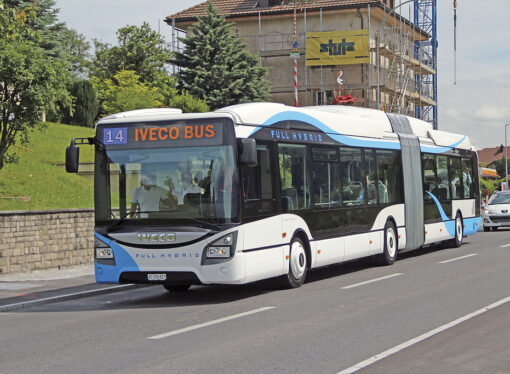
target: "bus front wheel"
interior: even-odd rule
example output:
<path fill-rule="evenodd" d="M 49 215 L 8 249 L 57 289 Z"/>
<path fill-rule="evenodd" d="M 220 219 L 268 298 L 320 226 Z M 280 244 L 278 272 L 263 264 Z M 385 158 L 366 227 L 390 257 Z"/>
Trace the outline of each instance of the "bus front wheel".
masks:
<path fill-rule="evenodd" d="M 297 237 L 292 240 L 290 247 L 289 260 L 289 270 L 288 274 L 282 277 L 282 283 L 285 288 L 297 288 L 301 286 L 304 282 L 306 277 L 308 264 L 307 263 L 306 248 L 303 242 L 300 238 Z"/>

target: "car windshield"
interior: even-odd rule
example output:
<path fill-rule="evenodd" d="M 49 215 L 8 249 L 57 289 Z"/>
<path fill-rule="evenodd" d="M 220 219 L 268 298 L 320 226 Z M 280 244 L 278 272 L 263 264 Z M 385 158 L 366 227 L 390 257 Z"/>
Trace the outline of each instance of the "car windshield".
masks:
<path fill-rule="evenodd" d="M 179 219 L 193 219 L 216 223 L 232 222 L 236 220 L 238 211 L 237 178 L 234 160 L 233 147 L 229 145 L 217 146 L 102 150 L 96 154 L 96 219 L 103 221 L 133 220 L 160 219 L 174 220 Z"/>
<path fill-rule="evenodd" d="M 510 193 L 506 193 L 504 194 L 497 194 L 489 201 L 489 205 L 504 204 L 510 204 Z"/>

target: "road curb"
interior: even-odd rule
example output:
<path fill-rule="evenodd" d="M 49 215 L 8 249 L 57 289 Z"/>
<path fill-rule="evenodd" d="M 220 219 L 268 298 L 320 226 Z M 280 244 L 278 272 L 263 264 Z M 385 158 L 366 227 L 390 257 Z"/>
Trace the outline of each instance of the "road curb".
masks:
<path fill-rule="evenodd" d="M 86 297 L 104 294 L 119 292 L 136 288 L 141 288 L 151 286 L 149 285 L 127 284 L 110 286 L 102 288 L 68 293 L 62 295 L 58 295 L 31 300 L 12 303 L 4 305 L 0 305 L 0 312 L 6 312 L 49 303 L 70 300 Z"/>

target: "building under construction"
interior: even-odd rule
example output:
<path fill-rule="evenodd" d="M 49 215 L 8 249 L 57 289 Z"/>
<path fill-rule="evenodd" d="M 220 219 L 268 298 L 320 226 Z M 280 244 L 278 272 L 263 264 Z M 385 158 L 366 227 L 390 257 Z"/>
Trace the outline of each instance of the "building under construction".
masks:
<path fill-rule="evenodd" d="M 271 100 L 289 105 L 317 105 L 332 104 L 361 106 L 414 116 L 430 122 L 437 128 L 436 54 L 435 25 L 435 0 L 402 1 L 398 5 L 392 0 L 319 0 L 303 3 L 286 0 L 213 0 L 214 5 L 226 18 L 227 22 L 234 22 L 238 36 L 244 39 L 248 49 L 260 56 L 261 64 L 268 68 L 267 80 L 270 84 Z M 173 27 L 172 47 L 177 49 L 177 30 L 184 32 L 196 21 L 196 17 L 206 13 L 207 1 L 201 4 L 167 17 L 166 22 Z M 415 3 L 406 9 L 410 14 L 402 14 L 406 3 Z"/>

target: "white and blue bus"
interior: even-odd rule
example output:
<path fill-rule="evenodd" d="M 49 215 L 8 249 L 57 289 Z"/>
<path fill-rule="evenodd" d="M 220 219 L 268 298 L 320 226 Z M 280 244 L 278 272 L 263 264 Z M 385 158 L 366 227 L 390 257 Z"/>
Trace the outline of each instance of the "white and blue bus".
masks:
<path fill-rule="evenodd" d="M 434 130 L 430 124 L 417 119 L 370 109 L 343 106 L 291 107 L 274 103 L 251 103 L 227 107 L 211 113 L 183 114 L 177 109 L 148 109 L 117 114 L 102 119 L 96 124 L 96 137 L 74 139 L 66 151 L 66 168 L 71 173 L 78 169 L 78 144 L 95 144 L 95 277 L 99 283 L 161 283 L 167 290 L 186 290 L 193 284 L 243 284 L 269 278 L 279 278 L 288 287 L 300 287 L 310 269 L 370 256 L 387 265 L 392 264 L 399 253 L 442 242 L 460 247 L 464 238 L 480 229 L 480 196 L 477 155 L 467 136 Z"/>

